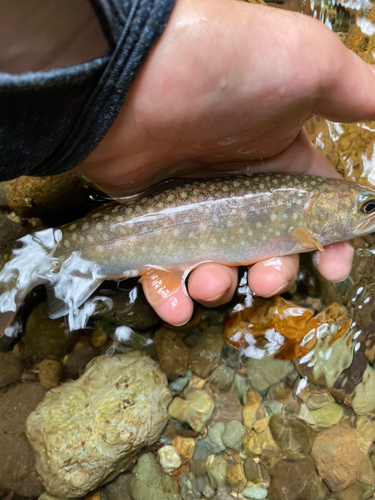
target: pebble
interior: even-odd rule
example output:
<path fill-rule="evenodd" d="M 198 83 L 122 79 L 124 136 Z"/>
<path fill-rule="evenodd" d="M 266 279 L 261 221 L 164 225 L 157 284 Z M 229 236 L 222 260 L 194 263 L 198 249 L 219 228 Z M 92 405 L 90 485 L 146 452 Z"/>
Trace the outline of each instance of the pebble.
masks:
<path fill-rule="evenodd" d="M 246 434 L 246 430 L 244 426 L 241 422 L 235 420 L 226 424 L 224 432 L 222 436 L 222 440 L 225 446 L 233 449 L 237 450 L 241 448 L 243 438 Z"/>
<path fill-rule="evenodd" d="M 180 494 L 183 500 L 200 500 L 201 498 L 200 492 L 199 492 L 195 475 L 191 472 L 184 472 L 179 476 L 178 481 L 180 488 Z"/>
<path fill-rule="evenodd" d="M 121 474 L 116 478 L 112 481 L 101 488 L 100 493 L 100 500 L 132 500 L 130 493 L 130 482 L 132 478 L 132 474 L 127 473 L 125 474 Z"/>
<path fill-rule="evenodd" d="M 39 472 L 48 491 L 56 496 L 81 497 L 104 482 L 110 476 L 114 477 L 132 464 L 134 458 L 142 447 L 151 445 L 156 442 L 167 422 L 168 417 L 167 408 L 171 400 L 166 378 L 155 361 L 137 352 L 127 354 L 97 357 L 87 367 L 85 372 L 80 379 L 62 385 L 48 392 L 44 400 L 30 416 L 27 421 L 27 434 L 35 452 Z"/>
<path fill-rule="evenodd" d="M 62 367 L 59 361 L 49 359 L 45 359 L 39 363 L 36 367 L 38 372 L 38 378 L 41 385 L 48 390 L 58 386 L 59 385 L 62 369 Z"/>
<path fill-rule="evenodd" d="M 256 486 L 249 486 L 242 491 L 242 495 L 253 500 L 263 500 L 267 498 L 267 489 Z"/>
<path fill-rule="evenodd" d="M 315 470 L 314 465 L 309 458 L 303 458 L 297 461 L 281 460 L 276 463 L 273 472 L 272 482 L 268 490 L 268 500 L 325 500 L 327 497 L 328 490 L 324 483 Z"/>
<path fill-rule="evenodd" d="M 216 445 L 219 450 L 220 451 L 224 450 L 226 445 L 224 444 L 223 439 L 223 435 L 225 431 L 226 425 L 222 422 L 215 422 L 209 427 L 208 431 L 208 435 L 211 441 L 214 445 Z"/>
<path fill-rule="evenodd" d="M 343 408 L 338 404 L 334 403 L 330 403 L 316 410 L 310 411 L 310 415 L 311 415 L 314 421 L 316 427 L 321 428 L 325 428 L 333 426 L 339 423 L 345 414 Z"/>
<path fill-rule="evenodd" d="M 182 462 L 179 454 L 176 448 L 172 445 L 166 445 L 158 450 L 159 460 L 161 467 L 167 472 L 171 472 L 176 469 L 180 467 Z"/>
<path fill-rule="evenodd" d="M 228 390 L 232 384 L 235 376 L 235 373 L 233 369 L 229 367 L 224 364 L 220 364 L 219 366 L 215 368 L 208 378 L 208 382 L 216 386 L 219 390 L 224 391 Z"/>
<path fill-rule="evenodd" d="M 244 436 L 243 443 L 244 449 L 247 454 L 250 452 L 254 455 L 261 455 L 264 450 L 267 450 L 273 452 L 279 452 L 279 449 L 271 433 L 268 426 L 263 432 L 259 433 L 252 431 Z"/>
<path fill-rule="evenodd" d="M 174 381 L 179 376 L 184 374 L 188 370 L 189 356 L 189 349 L 185 344 L 183 340 L 179 334 L 165 328 L 159 328 L 156 332 L 154 337 L 156 350 L 161 370 L 167 375 L 168 380 Z"/>
<path fill-rule="evenodd" d="M 176 486 L 172 478 L 162 470 L 156 461 L 152 453 L 147 453 L 139 458 L 137 463 L 133 470 L 133 476 L 130 482 L 130 489 L 132 500 L 181 500 L 181 497 L 177 491 Z"/>
<path fill-rule="evenodd" d="M 312 455 L 315 461 L 319 474 L 328 485 L 333 492 L 338 492 L 346 488 L 359 479 L 360 475 L 360 466 L 364 457 L 358 445 L 358 442 L 354 432 L 347 424 L 339 424 L 319 433 L 315 439 L 312 449 Z"/>
<path fill-rule="evenodd" d="M 297 459 L 309 453 L 312 447 L 313 441 L 316 434 L 305 422 L 297 418 L 283 418 L 275 416 L 270 419 L 269 426 L 273 437 L 280 448 L 285 458 L 292 459 Z"/>
<path fill-rule="evenodd" d="M 181 436 L 177 436 L 173 439 L 172 443 L 180 455 L 181 456 L 186 459 L 189 460 L 193 457 L 195 449 L 196 444 L 194 439 L 192 438 L 185 438 Z"/>
<path fill-rule="evenodd" d="M 294 372 L 294 364 L 289 361 L 274 359 L 273 356 L 264 356 L 262 359 L 247 358 L 246 368 L 247 374 L 249 378 L 251 386 L 261 394 L 264 395 L 271 386 L 283 380 Z"/>
<path fill-rule="evenodd" d="M 352 400 L 352 405 L 354 412 L 358 415 L 366 415 L 374 412 L 375 406 L 375 399 L 372 394 L 375 394 L 375 370 L 368 365 L 363 375 L 362 380 L 356 387 L 354 397 Z"/>
<path fill-rule="evenodd" d="M 227 475 L 227 479 L 230 486 L 232 490 L 238 493 L 242 491 L 246 485 L 247 481 L 244 470 L 242 464 L 228 465 Z"/>
<path fill-rule="evenodd" d="M 189 369 L 188 371 L 183 374 L 183 375 L 178 377 L 172 382 L 169 385 L 170 390 L 175 394 L 179 394 L 186 388 L 189 383 L 192 373 Z"/>
<path fill-rule="evenodd" d="M 204 379 L 206 379 L 209 375 L 221 362 L 220 354 L 224 343 L 221 334 L 221 326 L 210 326 L 200 333 L 195 344 L 191 349 L 189 353 L 189 368 L 198 376 Z"/>
<path fill-rule="evenodd" d="M 179 397 L 175 398 L 169 407 L 169 414 L 174 418 L 184 423 L 188 423 L 195 431 L 199 432 L 203 429 L 210 418 L 214 409 L 214 404 L 210 396 L 203 390 L 192 389 L 187 395 L 185 400 Z"/>
<path fill-rule="evenodd" d="M 225 488 L 227 484 L 226 480 L 227 474 L 228 463 L 222 455 L 210 455 L 206 460 L 205 464 L 209 481 L 212 488 L 216 489 Z"/>

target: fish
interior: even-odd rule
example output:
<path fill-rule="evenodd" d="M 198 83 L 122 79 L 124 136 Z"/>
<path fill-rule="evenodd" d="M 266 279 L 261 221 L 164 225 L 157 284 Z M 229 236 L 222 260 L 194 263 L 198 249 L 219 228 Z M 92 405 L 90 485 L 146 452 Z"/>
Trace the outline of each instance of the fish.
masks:
<path fill-rule="evenodd" d="M 190 271 L 204 263 L 214 262 L 230 266 L 249 265 L 264 259 L 315 250 L 324 251 L 324 246 L 370 233 L 375 230 L 375 191 L 344 180 L 303 175 L 273 174 L 256 174 L 196 181 L 147 196 L 123 205 L 113 202 L 99 208 L 82 219 L 60 227 L 37 231 L 20 239 L 21 247 L 13 250 L 13 257 L 0 272 L 0 338 L 4 333 L 11 335 L 14 316 L 28 293 L 36 286 L 42 284 L 46 286 L 49 303 L 49 317 L 56 318 L 68 315 L 70 327 L 77 326 L 74 322 L 80 308 L 104 280 L 120 280 L 139 276 L 150 298 L 155 302 L 164 300 L 182 286 L 186 293 L 185 281 Z"/>

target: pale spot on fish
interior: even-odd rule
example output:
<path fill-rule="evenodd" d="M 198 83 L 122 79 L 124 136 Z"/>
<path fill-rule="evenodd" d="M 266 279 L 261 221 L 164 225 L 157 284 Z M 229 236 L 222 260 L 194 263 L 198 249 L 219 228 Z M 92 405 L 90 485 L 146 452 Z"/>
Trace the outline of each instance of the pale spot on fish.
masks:
<path fill-rule="evenodd" d="M 293 221 L 294 220 L 297 220 L 298 218 L 298 213 L 294 213 L 292 216 Z"/>
<path fill-rule="evenodd" d="M 100 253 L 102 253 L 104 251 L 104 247 L 100 245 L 96 246 L 96 251 Z"/>
<path fill-rule="evenodd" d="M 88 222 L 84 222 L 82 225 L 81 229 L 84 231 L 90 228 L 90 226 Z"/>
<path fill-rule="evenodd" d="M 70 248 L 70 244 L 69 240 L 64 240 L 64 241 L 63 243 L 66 248 Z"/>
<path fill-rule="evenodd" d="M 259 183 L 259 189 L 264 189 L 264 184 L 263 183 Z"/>
<path fill-rule="evenodd" d="M 115 213 L 119 210 L 120 206 L 119 204 L 118 206 L 116 206 L 113 210 L 112 208 L 112 213 Z"/>
<path fill-rule="evenodd" d="M 275 234 L 276 236 L 280 236 L 280 231 L 276 231 Z"/>
<path fill-rule="evenodd" d="M 233 222 L 229 220 L 227 220 L 226 224 L 227 228 L 232 228 L 233 226 Z"/>
<path fill-rule="evenodd" d="M 134 209 L 136 213 L 137 211 L 138 213 L 142 211 L 142 207 L 140 205 L 136 205 Z"/>
<path fill-rule="evenodd" d="M 253 231 L 252 230 L 248 230 L 247 234 L 250 238 L 253 234 Z"/>
<path fill-rule="evenodd" d="M 99 222 L 99 223 L 96 224 L 96 228 L 97 230 L 101 230 L 103 226 L 103 224 Z"/>
<path fill-rule="evenodd" d="M 270 216 L 271 221 L 276 221 L 277 217 L 278 216 L 274 213 L 273 212 Z"/>
<path fill-rule="evenodd" d="M 225 237 L 221 237 L 220 239 L 220 243 L 225 244 L 226 242 L 227 241 Z"/>
<path fill-rule="evenodd" d="M 79 239 L 80 243 L 84 243 L 85 240 L 83 236 L 79 236 L 81 237 Z"/>
<path fill-rule="evenodd" d="M 262 225 L 259 221 L 257 222 L 256 223 L 256 228 L 260 229 L 262 226 Z"/>
<path fill-rule="evenodd" d="M 116 216 L 116 221 L 121 222 L 123 221 L 123 217 L 121 216 Z"/>
<path fill-rule="evenodd" d="M 245 233 L 244 232 L 244 230 L 241 226 L 241 229 L 240 227 L 238 232 L 241 234 Z"/>
<path fill-rule="evenodd" d="M 101 235 L 103 240 L 106 241 L 110 240 L 109 239 L 109 235 L 106 233 L 102 233 L 102 235 Z"/>
<path fill-rule="evenodd" d="M 223 185 L 222 187 L 222 191 L 224 192 L 228 192 L 229 190 L 228 186 L 227 185 Z"/>
<path fill-rule="evenodd" d="M 93 243 L 94 241 L 94 237 L 92 235 L 88 235 L 87 238 L 87 240 L 89 243 Z"/>
<path fill-rule="evenodd" d="M 174 197 L 171 193 L 167 198 L 167 201 L 170 202 L 174 201 Z"/>
<path fill-rule="evenodd" d="M 105 214 L 103 218 L 105 221 L 109 220 L 110 216 L 107 214 L 106 215 Z"/>
<path fill-rule="evenodd" d="M 125 210 L 126 215 L 131 215 L 132 213 L 132 209 L 133 208 L 129 207 Z"/>
<path fill-rule="evenodd" d="M 74 231 L 77 227 L 77 225 L 75 224 L 71 224 L 69 227 L 69 231 Z"/>
<path fill-rule="evenodd" d="M 179 195 L 181 199 L 186 199 L 188 195 L 186 191 L 181 191 Z"/>
<path fill-rule="evenodd" d="M 96 213 L 91 216 L 92 218 L 96 218 L 101 217 L 102 213 L 101 212 L 97 212 L 99 213 Z"/>
<path fill-rule="evenodd" d="M 71 237 L 72 240 L 75 241 L 77 240 L 77 233 L 73 233 Z"/>
<path fill-rule="evenodd" d="M 288 214 L 287 213 L 283 213 L 282 218 L 284 219 L 288 219 Z"/>

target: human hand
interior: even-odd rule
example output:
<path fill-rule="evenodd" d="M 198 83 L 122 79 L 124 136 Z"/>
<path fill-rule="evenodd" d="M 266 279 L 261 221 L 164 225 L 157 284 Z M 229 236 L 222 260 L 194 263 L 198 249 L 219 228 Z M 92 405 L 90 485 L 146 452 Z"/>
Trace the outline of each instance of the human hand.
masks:
<path fill-rule="evenodd" d="M 309 17 L 268 7 L 227 0 L 177 0 L 172 16 L 160 40 L 145 64 L 112 128 L 97 148 L 79 168 L 84 175 L 100 185 L 112 196 L 124 196 L 167 178 L 182 176 L 204 177 L 247 172 L 285 172 L 329 176 L 338 176 L 331 164 L 311 144 L 302 125 L 313 113 L 340 122 L 362 121 L 375 118 L 375 70 L 344 47 L 338 38 L 323 24 Z M 193 307 L 192 298 L 205 305 L 214 306 L 230 301 L 237 284 L 237 269 L 214 264 L 206 264 L 193 271 L 189 279 L 189 298 L 181 289 L 168 299 L 151 304 L 162 318 L 169 323 L 182 324 L 189 319 Z M 270 261 L 259 262 L 251 267 L 249 273 L 249 287 L 259 295 L 268 296 L 285 291 L 295 280 L 298 269 L 298 255 L 279 258 L 277 267 Z M 349 274 L 353 257 L 353 249 L 347 242 L 328 247 L 316 260 L 317 270 L 330 281 L 339 281 Z"/>

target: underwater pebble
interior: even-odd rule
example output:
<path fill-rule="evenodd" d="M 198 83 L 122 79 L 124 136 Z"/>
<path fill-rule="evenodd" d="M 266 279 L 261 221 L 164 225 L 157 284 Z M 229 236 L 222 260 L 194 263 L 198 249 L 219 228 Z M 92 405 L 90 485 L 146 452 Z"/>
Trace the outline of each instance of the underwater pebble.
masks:
<path fill-rule="evenodd" d="M 234 385 L 236 394 L 242 404 L 246 404 L 246 398 L 247 392 L 249 389 L 248 382 L 248 378 L 240 375 L 236 373 L 234 380 Z"/>
<path fill-rule="evenodd" d="M 219 390 L 224 391 L 228 390 L 233 382 L 235 375 L 235 373 L 233 369 L 229 367 L 224 364 L 221 364 L 213 370 L 208 379 L 208 382 L 216 386 Z"/>
<path fill-rule="evenodd" d="M 178 377 L 172 382 L 169 385 L 170 390 L 175 394 L 180 394 L 186 387 L 189 383 L 192 373 L 189 369 L 188 371 L 183 374 L 183 375 Z"/>
<path fill-rule="evenodd" d="M 359 479 L 360 475 L 360 466 L 364 456 L 360 451 L 354 431 L 346 424 L 339 424 L 331 428 L 326 429 L 319 433 L 314 441 L 312 449 L 312 455 L 315 461 L 319 474 L 328 485 L 333 492 L 338 492 L 349 486 Z"/>
<path fill-rule="evenodd" d="M 258 465 L 253 458 L 249 457 L 247 457 L 244 461 L 244 470 L 246 477 L 248 481 L 254 481 L 258 479 Z"/>
<path fill-rule="evenodd" d="M 335 403 L 324 405 L 324 406 L 316 410 L 310 411 L 310 414 L 314 420 L 315 426 L 321 428 L 325 428 L 333 426 L 339 423 L 344 416 L 344 412 L 343 408 L 339 405 Z"/>
<path fill-rule="evenodd" d="M 307 455 L 311 450 L 314 438 L 316 434 L 305 422 L 297 418 L 283 418 L 275 416 L 270 419 L 269 426 L 273 437 L 280 448 L 285 458 L 292 459 L 302 458 L 303 455 Z"/>
<path fill-rule="evenodd" d="M 195 475 L 191 472 L 184 472 L 179 476 L 178 481 L 180 488 L 180 494 L 183 500 L 200 500 L 201 496 L 197 486 L 197 481 Z"/>
<path fill-rule="evenodd" d="M 279 452 L 279 449 L 271 434 L 269 427 L 267 427 L 263 432 L 259 433 L 252 431 L 248 434 L 246 434 L 243 440 L 243 446 L 246 453 L 251 453 L 255 455 L 261 455 L 264 450 L 267 450 L 273 452 Z"/>
<path fill-rule="evenodd" d="M 188 370 L 189 354 L 189 349 L 179 334 L 173 331 L 163 328 L 159 328 L 156 332 L 154 337 L 156 350 L 161 370 L 167 375 L 168 380 L 174 381 L 179 376 L 184 374 Z"/>
<path fill-rule="evenodd" d="M 173 439 L 172 443 L 180 455 L 181 456 L 186 459 L 189 460 L 193 457 L 196 444 L 194 439 L 192 438 L 185 438 L 181 436 L 177 436 Z"/>
<path fill-rule="evenodd" d="M 10 384 L 17 382 L 21 379 L 21 365 L 19 360 L 17 356 L 12 352 L 6 352 L 4 353 L 0 353 L 0 388 L 4 387 Z"/>
<path fill-rule="evenodd" d="M 210 437 L 206 437 L 196 442 L 195 453 L 194 451 L 193 460 L 199 462 L 206 460 L 208 456 L 213 454 L 217 454 L 223 449 L 225 449 L 225 445 L 221 448 L 211 441 Z"/>
<path fill-rule="evenodd" d="M 121 474 L 112 481 L 100 489 L 100 500 L 132 500 L 130 493 L 130 482 L 132 478 L 132 474 L 127 473 L 125 474 Z"/>
<path fill-rule="evenodd" d="M 223 435 L 225 431 L 225 424 L 222 422 L 215 422 L 209 427 L 208 432 L 208 436 L 213 444 L 217 446 L 220 452 L 221 451 L 225 449 L 225 445 L 223 441 Z"/>
<path fill-rule="evenodd" d="M 268 491 L 268 500 L 324 500 L 327 498 L 328 490 L 321 478 L 317 474 L 310 458 L 303 458 L 297 461 L 283 460 L 278 461 L 274 467 L 272 481 Z"/>
<path fill-rule="evenodd" d="M 112 357 L 104 356 L 96 358 L 89 364 L 81 378 L 73 382 L 66 383 L 48 392 L 44 400 L 30 416 L 27 421 L 27 434 L 36 454 L 37 468 L 48 491 L 57 496 L 82 496 L 102 483 L 110 476 L 114 477 L 132 463 L 135 456 L 142 447 L 155 443 L 167 422 L 167 407 L 171 399 L 165 375 L 161 371 L 156 362 L 137 352 Z"/>
<path fill-rule="evenodd" d="M 205 464 L 209 481 L 212 488 L 216 489 L 225 488 L 226 484 L 227 472 L 228 464 L 224 457 L 220 455 L 210 455 L 206 460 Z"/>
<path fill-rule="evenodd" d="M 47 389 L 51 389 L 59 385 L 62 369 L 60 362 L 55 360 L 45 359 L 36 366 L 38 373 L 38 378 L 40 383 L 43 387 Z"/>
<path fill-rule="evenodd" d="M 241 422 L 235 420 L 226 424 L 224 434 L 223 432 L 222 440 L 225 446 L 236 450 L 240 449 L 242 444 L 242 440 L 246 433 L 246 430 L 244 426 Z"/>
<path fill-rule="evenodd" d="M 205 380 L 213 370 L 221 363 L 220 355 L 224 343 L 221 334 L 221 326 L 210 326 L 200 333 L 196 344 L 189 350 L 189 369 L 199 377 Z"/>
<path fill-rule="evenodd" d="M 211 416 L 214 409 L 214 403 L 208 394 L 203 390 L 192 389 L 187 395 L 185 400 L 179 397 L 175 398 L 169 407 L 169 414 L 174 418 L 184 423 L 187 422 L 195 431 L 200 432 L 204 427 Z"/>
<path fill-rule="evenodd" d="M 132 472 L 133 476 L 130 482 L 130 487 L 131 495 L 133 500 L 181 500 L 181 496 L 177 492 L 175 483 L 171 477 L 163 471 L 157 463 L 152 453 L 147 453 L 139 458 L 137 463 Z"/>
<path fill-rule="evenodd" d="M 373 396 L 375 393 L 375 371 L 368 365 L 363 375 L 362 380 L 355 388 L 355 393 L 351 405 L 354 411 L 358 415 L 366 415 L 374 412 L 375 406 L 375 399 Z"/>
<path fill-rule="evenodd" d="M 247 481 L 242 464 L 237 464 L 233 465 L 229 465 L 227 472 L 227 480 L 232 490 L 238 493 L 242 491 L 246 485 Z"/>
<path fill-rule="evenodd" d="M 271 356 L 266 356 L 260 359 L 248 358 L 246 364 L 246 370 L 252 387 L 261 394 L 264 395 L 271 386 L 281 381 L 294 372 L 294 364 L 289 361 L 275 359 Z"/>
<path fill-rule="evenodd" d="M 255 486 L 251 486 L 246 488 L 242 491 L 242 495 L 253 500 L 263 500 L 267 498 L 267 489 Z"/>
<path fill-rule="evenodd" d="M 166 445 L 161 448 L 158 451 L 160 466 L 167 472 L 171 472 L 181 466 L 181 458 L 176 448 L 172 445 Z"/>

